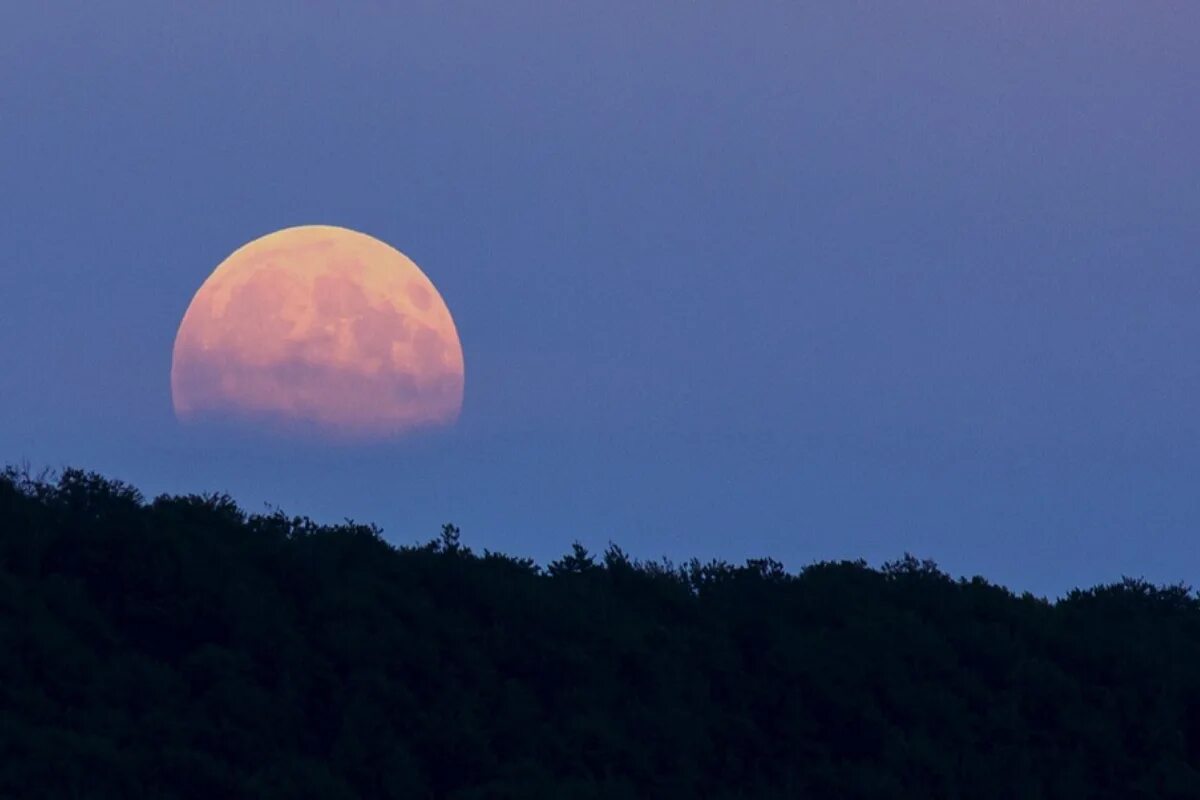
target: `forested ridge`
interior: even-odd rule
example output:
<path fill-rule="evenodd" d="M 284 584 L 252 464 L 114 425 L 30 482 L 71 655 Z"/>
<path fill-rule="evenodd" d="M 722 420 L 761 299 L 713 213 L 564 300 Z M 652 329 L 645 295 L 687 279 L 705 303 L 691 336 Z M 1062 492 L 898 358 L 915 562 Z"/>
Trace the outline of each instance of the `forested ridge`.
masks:
<path fill-rule="evenodd" d="M 1021 798 L 1200 798 L 1200 601 L 1186 586 L 1157 587 L 1135 579 L 1072 593 L 1055 602 L 1012 593 L 981 578 L 953 580 L 930 562 L 906 557 L 876 570 L 860 562 L 817 563 L 791 575 L 770 558 L 742 564 L 635 562 L 614 546 L 595 556 L 578 546 L 550 565 L 467 548 L 451 526 L 427 544 L 396 548 L 369 525 L 326 526 L 278 513 L 247 515 L 226 496 L 166 496 L 149 501 L 128 486 L 77 470 L 40 480 L 11 469 L 0 475 L 0 798 L 713 798 Z"/>

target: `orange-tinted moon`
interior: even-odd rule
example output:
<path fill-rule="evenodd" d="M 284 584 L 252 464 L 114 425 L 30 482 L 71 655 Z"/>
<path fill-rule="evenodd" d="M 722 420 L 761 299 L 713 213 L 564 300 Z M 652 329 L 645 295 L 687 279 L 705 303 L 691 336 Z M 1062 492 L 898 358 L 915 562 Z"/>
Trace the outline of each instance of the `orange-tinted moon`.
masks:
<path fill-rule="evenodd" d="M 460 413 L 464 387 L 464 359 L 453 318 L 435 286 L 411 260 L 392 247 L 366 234 L 334 226 L 302 226 L 277 231 L 246 244 L 224 260 L 198 290 L 183 318 L 174 345 L 171 380 L 174 407 L 178 419 L 246 419 L 354 436 L 387 436 L 454 422 Z"/>

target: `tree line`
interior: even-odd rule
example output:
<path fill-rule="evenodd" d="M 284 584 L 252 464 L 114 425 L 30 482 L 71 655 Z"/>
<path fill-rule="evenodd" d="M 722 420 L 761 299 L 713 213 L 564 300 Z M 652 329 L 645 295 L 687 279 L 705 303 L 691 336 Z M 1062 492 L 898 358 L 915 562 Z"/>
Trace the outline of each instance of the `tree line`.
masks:
<path fill-rule="evenodd" d="M 144 497 L 131 486 L 77 469 L 38 478 L 10 468 L 0 478 L 0 798 L 452 798 L 456 800 L 564 798 L 972 798 L 1194 798 L 1200 795 L 1200 599 L 1186 586 L 1158 586 L 1132 579 L 1071 593 L 1054 603 L 980 579 L 952 579 L 933 563 L 908 556 L 875 569 L 861 562 L 815 563 L 794 574 L 769 557 L 740 564 L 640 562 L 614 546 L 596 555 L 579 545 L 551 564 L 467 547 L 452 525 L 429 543 L 396 547 L 370 524 L 323 525 L 279 512 L 248 515 L 226 495 Z"/>

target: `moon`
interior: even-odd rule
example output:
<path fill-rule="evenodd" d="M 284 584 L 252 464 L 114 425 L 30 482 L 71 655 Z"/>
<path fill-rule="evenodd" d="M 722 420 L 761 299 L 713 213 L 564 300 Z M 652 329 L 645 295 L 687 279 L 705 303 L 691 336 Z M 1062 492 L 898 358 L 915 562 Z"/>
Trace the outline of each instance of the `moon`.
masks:
<path fill-rule="evenodd" d="M 173 348 L 171 387 L 174 410 L 179 421 L 248 421 L 264 426 L 352 437 L 388 437 L 454 423 L 462 410 L 465 360 L 453 317 L 435 286 L 414 262 L 394 248 L 366 234 L 335 226 L 308 225 L 280 230 L 249 242 L 226 258 L 196 292 L 180 324 Z"/>

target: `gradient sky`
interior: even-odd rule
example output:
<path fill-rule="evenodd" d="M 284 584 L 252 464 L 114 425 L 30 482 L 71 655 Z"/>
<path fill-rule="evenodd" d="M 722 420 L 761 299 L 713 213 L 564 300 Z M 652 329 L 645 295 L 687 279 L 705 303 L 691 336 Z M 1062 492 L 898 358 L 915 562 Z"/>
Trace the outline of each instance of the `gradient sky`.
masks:
<path fill-rule="evenodd" d="M 930 557 L 954 574 L 976 574 L 1046 595 L 1128 574 L 1189 583 L 1200 573 L 1200 362 L 1200 5 L 1193 2 L 609 3 L 370 3 L 16 2 L 0 7 L 0 461 L 92 468 L 156 492 L 227 490 L 252 511 L 267 502 L 323 520 L 377 521 L 394 542 L 429 538 L 451 519 L 469 544 L 549 560 L 578 539 L 599 549 L 612 539 L 639 557 L 779 557 L 792 570 L 816 559 Z M 277 228 L 312 222 L 369 232 L 409 254 L 436 283 L 458 323 L 468 368 L 464 412 L 457 429 L 378 447 L 335 447 L 254 436 L 200 435 L 175 423 L 168 376 L 174 334 L 194 291 L 237 246 Z"/>

